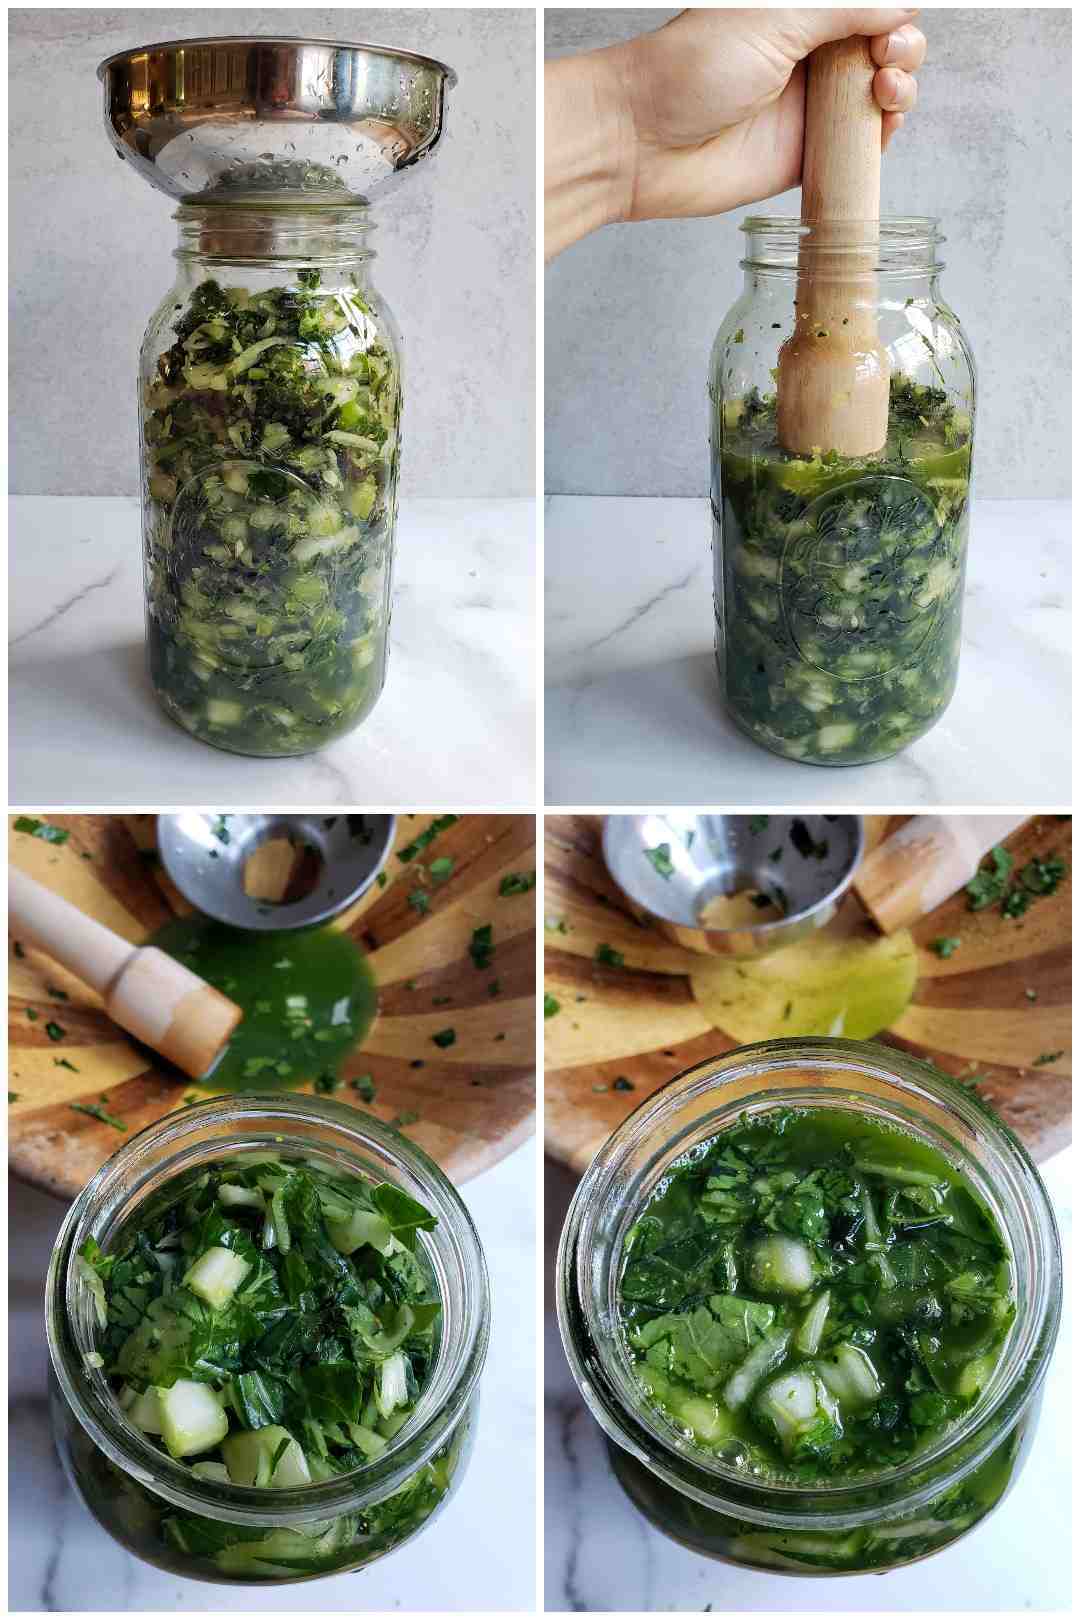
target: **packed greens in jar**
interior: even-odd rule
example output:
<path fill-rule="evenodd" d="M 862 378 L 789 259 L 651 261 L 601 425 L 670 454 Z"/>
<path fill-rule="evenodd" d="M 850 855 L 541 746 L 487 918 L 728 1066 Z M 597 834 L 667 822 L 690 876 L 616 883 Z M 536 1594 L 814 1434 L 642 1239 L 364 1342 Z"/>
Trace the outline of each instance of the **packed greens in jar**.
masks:
<path fill-rule="evenodd" d="M 253 289 L 206 279 L 168 313 L 174 341 L 162 350 L 153 325 L 143 366 L 144 534 L 150 668 L 156 690 L 167 712 L 193 734 L 224 749 L 264 756 L 301 754 L 321 746 L 359 724 L 378 698 L 385 672 L 401 397 L 398 365 L 385 317 L 356 281 L 323 286 L 321 271 L 309 268 L 277 287 Z"/>
<path fill-rule="evenodd" d="M 718 651 L 727 703 L 736 722 L 755 740 L 788 758 L 821 764 L 858 764 L 890 756 L 912 743 L 938 721 L 954 693 L 959 658 L 971 464 L 971 421 L 946 390 L 895 375 L 891 384 L 887 443 L 878 455 L 850 459 L 832 451 L 806 458 L 788 453 L 777 442 L 776 400 L 753 389 L 740 399 L 712 402 L 712 494 Z"/>
<path fill-rule="evenodd" d="M 836 1110 L 788 1108 L 744 1119 L 675 1163 L 630 1229 L 619 1287 L 619 1327 L 644 1398 L 694 1447 L 755 1482 L 805 1490 L 869 1481 L 877 1487 L 890 1470 L 917 1463 L 955 1432 L 991 1382 L 1016 1314 L 1009 1250 L 993 1213 L 955 1166 L 934 1148 L 890 1124 Z M 890 1517 L 887 1484 L 875 1524 L 838 1531 L 771 1529 L 738 1521 L 679 1497 L 630 1459 L 616 1458 L 631 1495 L 682 1538 L 721 1556 L 766 1566 L 854 1570 L 888 1567 L 934 1551 L 967 1529 L 995 1504 L 1011 1478 L 1020 1441 L 1015 1432 L 962 1481 L 913 1514 Z"/>
<path fill-rule="evenodd" d="M 289 1490 L 362 1472 L 386 1451 L 415 1408 L 437 1351 L 442 1307 L 437 1284 L 417 1235 L 435 1228 L 435 1216 L 394 1184 L 334 1174 L 301 1159 L 249 1154 L 220 1160 L 185 1183 L 146 1219 L 128 1225 L 108 1254 L 89 1239 L 75 1263 L 95 1302 L 99 1331 L 92 1362 L 100 1364 L 129 1423 L 197 1478 L 220 1485 Z M 97 1457 L 105 1490 L 128 1498 L 126 1535 L 144 1555 L 214 1579 L 278 1580 L 359 1566 L 414 1533 L 445 1497 L 456 1462 L 454 1442 L 443 1447 L 394 1494 L 362 1510 L 284 1528 L 249 1527 L 178 1511 Z"/>

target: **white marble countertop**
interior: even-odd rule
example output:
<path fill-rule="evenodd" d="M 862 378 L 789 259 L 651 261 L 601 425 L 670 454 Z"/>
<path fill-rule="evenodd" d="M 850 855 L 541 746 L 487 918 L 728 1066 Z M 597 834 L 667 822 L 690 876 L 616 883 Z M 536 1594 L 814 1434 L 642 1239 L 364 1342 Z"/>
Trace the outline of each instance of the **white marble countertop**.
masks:
<path fill-rule="evenodd" d="M 9 1499 L 9 1608 L 21 1612 L 68 1611 L 361 1612 L 402 1610 L 470 1612 L 533 1610 L 535 1603 L 535 1502 L 534 1485 L 536 1350 L 531 1324 L 535 1321 L 535 1141 L 531 1141 L 462 1189 L 486 1250 L 495 1301 L 491 1347 L 483 1379 L 477 1442 L 465 1479 L 443 1514 L 413 1545 L 363 1571 L 309 1583 L 265 1588 L 214 1586 L 173 1576 L 140 1561 L 111 1540 L 72 1493 L 53 1449 L 46 1397 L 47 1353 L 42 1312 L 45 1270 L 66 1205 L 16 1182 L 10 1205 L 9 1447 L 15 1468 Z"/>
<path fill-rule="evenodd" d="M 1069 1610 L 1071 1598 L 1071 1492 L 1074 1461 L 1070 1418 L 1075 1377 L 1071 1336 L 1071 1293 L 1067 1285 L 1060 1337 L 1047 1377 L 1041 1417 L 1026 1465 L 1003 1506 L 953 1547 L 908 1568 L 884 1574 L 825 1580 L 754 1572 L 711 1561 L 686 1550 L 653 1528 L 628 1501 L 611 1472 L 601 1431 L 584 1406 L 565 1361 L 550 1295 L 558 1237 L 577 1176 L 548 1160 L 545 1192 L 546 1270 L 549 1297 L 545 1318 L 545 1603 L 546 1611 L 695 1611 L 773 1613 L 1035 1611 Z M 1070 1148 L 1041 1167 L 1061 1226 L 1065 1278 L 1072 1279 L 1072 1211 L 1076 1156 Z"/>
<path fill-rule="evenodd" d="M 389 678 L 381 700 L 364 727 L 317 754 L 293 760 L 255 760 L 220 752 L 191 738 L 158 709 L 144 669 L 141 552 L 137 501 L 124 499 L 20 497 L 10 507 L 10 803 L 28 806 L 185 805 L 292 807 L 312 804 L 391 808 L 450 801 L 459 809 L 494 803 L 532 808 L 535 804 L 534 609 L 535 544 L 533 500 L 420 500 L 403 503 L 399 520 Z"/>
<path fill-rule="evenodd" d="M 1070 725 L 1070 503 L 1063 501 L 975 501 L 973 509 L 960 679 L 957 694 L 939 725 L 904 754 L 875 766 L 826 769 L 785 761 L 757 747 L 735 729 L 722 708 L 714 661 L 709 506 L 704 499 L 559 497 L 546 502 L 546 791 L 547 805 L 652 805 L 910 807 L 1068 804 L 1071 800 Z"/>

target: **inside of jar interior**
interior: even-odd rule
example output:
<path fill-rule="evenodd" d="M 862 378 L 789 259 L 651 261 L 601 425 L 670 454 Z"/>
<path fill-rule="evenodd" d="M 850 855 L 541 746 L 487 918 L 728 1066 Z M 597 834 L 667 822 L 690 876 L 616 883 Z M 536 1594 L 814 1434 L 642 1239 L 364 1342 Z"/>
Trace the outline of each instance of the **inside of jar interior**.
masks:
<path fill-rule="evenodd" d="M 127 1434 L 190 1472 L 191 1483 L 288 1491 L 344 1480 L 390 1458 L 399 1440 L 412 1434 L 429 1388 L 444 1381 L 447 1337 L 443 1304 L 457 1292 L 437 1241 L 438 1215 L 386 1175 L 380 1164 L 340 1153 L 284 1150 L 279 1135 L 224 1155 L 205 1155 L 152 1184 L 132 1207 L 118 1207 L 72 1258 L 68 1287 L 69 1313 L 86 1370 Z"/>
<path fill-rule="evenodd" d="M 886 1079 L 794 1071 L 769 1076 L 768 1092 L 750 1087 L 737 1104 L 718 1110 L 706 1091 L 680 1114 L 681 1127 L 637 1175 L 614 1232 L 606 1298 L 617 1336 L 618 1376 L 645 1424 L 664 1445 L 692 1455 L 703 1469 L 794 1488 L 836 1488 L 923 1466 L 968 1431 L 1000 1397 L 1009 1380 L 1028 1255 L 999 1161 L 969 1131 L 899 1099 Z"/>

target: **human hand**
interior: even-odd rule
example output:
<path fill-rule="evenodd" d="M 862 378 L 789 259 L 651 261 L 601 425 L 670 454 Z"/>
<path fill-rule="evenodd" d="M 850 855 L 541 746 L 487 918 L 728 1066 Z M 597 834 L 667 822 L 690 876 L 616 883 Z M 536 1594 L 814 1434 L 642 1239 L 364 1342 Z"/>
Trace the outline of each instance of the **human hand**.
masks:
<path fill-rule="evenodd" d="M 806 57 L 819 45 L 856 35 L 867 36 L 876 70 L 872 91 L 883 113 L 882 140 L 885 147 L 917 100 L 915 74 L 925 58 L 926 40 L 911 19 L 919 13 L 910 9 L 759 9 L 688 9 L 660 29 L 623 45 L 549 63 L 546 75 L 545 151 L 549 257 L 600 224 L 621 220 L 712 215 L 777 194 L 800 183 L 802 161 Z"/>
<path fill-rule="evenodd" d="M 620 82 L 624 108 L 623 219 L 708 215 L 772 196 L 800 183 L 802 161 L 806 58 L 817 46 L 854 35 L 869 36 L 875 98 L 883 113 L 882 138 L 885 147 L 916 102 L 916 73 L 926 55 L 926 37 L 912 24 L 913 9 L 696 9 L 685 11 L 659 30 L 610 51 L 608 69 Z"/>

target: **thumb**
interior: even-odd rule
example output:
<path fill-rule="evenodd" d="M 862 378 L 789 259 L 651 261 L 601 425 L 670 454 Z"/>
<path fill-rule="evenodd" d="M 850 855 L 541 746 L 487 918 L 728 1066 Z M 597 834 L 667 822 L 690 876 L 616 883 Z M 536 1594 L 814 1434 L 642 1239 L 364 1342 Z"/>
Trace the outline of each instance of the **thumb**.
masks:
<path fill-rule="evenodd" d="M 778 18 L 782 15 L 788 22 L 792 39 L 797 41 L 804 55 L 821 45 L 859 35 L 870 37 L 885 35 L 911 21 L 918 15 L 918 10 L 909 8 L 830 8 L 826 9 L 802 9 L 772 14 Z"/>

